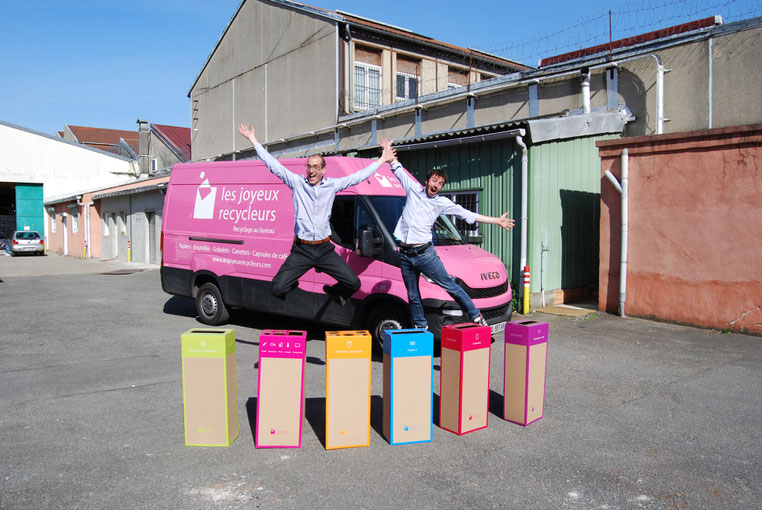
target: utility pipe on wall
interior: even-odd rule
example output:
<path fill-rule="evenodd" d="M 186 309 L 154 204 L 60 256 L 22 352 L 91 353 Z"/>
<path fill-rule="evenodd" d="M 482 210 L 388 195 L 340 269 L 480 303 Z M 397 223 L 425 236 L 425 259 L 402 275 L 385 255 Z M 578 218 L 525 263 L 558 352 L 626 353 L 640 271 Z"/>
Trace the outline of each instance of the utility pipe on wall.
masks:
<path fill-rule="evenodd" d="M 516 143 L 522 150 L 521 171 L 521 228 L 520 266 L 522 273 L 527 263 L 528 213 L 528 152 L 527 147 L 522 138 L 525 134 L 525 130 L 521 129 L 515 137 Z"/>
<path fill-rule="evenodd" d="M 621 186 L 615 177 L 608 169 L 604 174 L 621 195 L 621 226 L 620 275 L 619 316 L 625 317 L 626 288 L 628 240 L 628 192 L 629 188 L 628 165 L 628 148 L 622 150 L 621 159 L 621 175 L 622 181 Z"/>
<path fill-rule="evenodd" d="M 590 91 L 591 79 L 591 72 L 588 68 L 584 68 L 581 72 L 582 72 L 582 81 L 581 85 L 582 91 L 583 113 L 588 115 L 591 111 L 591 95 Z"/>
<path fill-rule="evenodd" d="M 657 61 L 657 69 L 656 92 L 657 96 L 656 115 L 656 134 L 662 134 L 664 123 L 667 120 L 664 115 L 664 74 L 672 70 L 664 67 L 660 59 L 657 55 L 651 55 Z"/>
<path fill-rule="evenodd" d="M 88 258 L 88 249 L 90 245 L 89 217 L 89 207 L 90 203 L 86 203 L 82 202 L 82 196 L 78 195 L 76 198 L 76 202 L 78 206 L 82 209 L 84 236 L 83 258 Z"/>

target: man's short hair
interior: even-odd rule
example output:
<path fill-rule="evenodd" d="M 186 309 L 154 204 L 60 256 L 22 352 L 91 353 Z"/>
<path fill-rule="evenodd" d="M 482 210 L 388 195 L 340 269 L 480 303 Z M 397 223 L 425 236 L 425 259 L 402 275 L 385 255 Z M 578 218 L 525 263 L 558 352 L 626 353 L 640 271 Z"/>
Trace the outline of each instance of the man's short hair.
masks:
<path fill-rule="evenodd" d="M 444 180 L 443 184 L 447 182 L 447 176 L 444 170 L 438 169 L 433 169 L 428 172 L 425 181 L 428 181 L 431 177 L 435 175 L 439 176 Z"/>

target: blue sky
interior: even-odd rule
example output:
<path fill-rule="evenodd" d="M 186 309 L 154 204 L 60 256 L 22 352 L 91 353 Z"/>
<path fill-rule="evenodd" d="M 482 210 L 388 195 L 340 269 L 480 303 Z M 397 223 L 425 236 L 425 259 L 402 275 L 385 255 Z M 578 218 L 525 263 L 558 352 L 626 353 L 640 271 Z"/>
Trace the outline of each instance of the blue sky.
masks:
<path fill-rule="evenodd" d="M 187 92 L 238 6 L 241 0 L 57 0 L 4 0 L 0 9 L 0 99 L 0 120 L 51 134 L 68 124 L 117 129 L 137 130 L 136 119 L 143 118 L 152 123 L 189 126 Z M 726 22 L 762 15 L 762 0 L 642 0 L 629 2 L 596 0 L 576 3 L 556 0 L 528 2 L 490 0 L 467 2 L 421 0 L 417 1 L 311 0 L 310 5 L 332 10 L 341 10 L 405 28 L 459 46 L 476 48 L 536 66 L 537 59 L 608 41 L 608 9 L 612 9 L 614 40 L 720 13 Z"/>

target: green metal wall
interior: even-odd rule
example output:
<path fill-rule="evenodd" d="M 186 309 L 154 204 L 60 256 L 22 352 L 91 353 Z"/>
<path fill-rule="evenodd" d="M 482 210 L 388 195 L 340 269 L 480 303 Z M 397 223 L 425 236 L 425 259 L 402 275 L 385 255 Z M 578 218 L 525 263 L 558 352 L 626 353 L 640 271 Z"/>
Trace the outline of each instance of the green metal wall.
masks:
<path fill-rule="evenodd" d="M 517 269 L 519 259 L 518 248 L 520 244 L 519 234 L 521 153 L 516 151 L 514 139 L 509 139 L 412 151 L 400 151 L 398 155 L 400 162 L 422 183 L 428 171 L 435 168 L 444 170 L 449 178 L 444 188 L 446 192 L 480 190 L 480 214 L 491 216 L 498 216 L 504 212 L 510 212 L 510 217 L 516 219 L 517 227 L 510 233 L 494 225 L 480 225 L 480 234 L 484 237 L 480 247 L 498 256 L 505 264 L 512 281 L 517 282 L 519 277 Z"/>
<path fill-rule="evenodd" d="M 38 184 L 23 185 L 19 184 L 15 186 L 16 198 L 16 230 L 31 230 L 39 232 L 44 237 L 43 189 L 43 185 Z"/>
<path fill-rule="evenodd" d="M 530 292 L 540 292 L 543 266 L 545 290 L 584 288 L 598 281 L 601 166 L 595 142 L 620 137 L 617 135 L 605 135 L 539 144 L 529 148 L 529 189 L 527 262 L 531 273 Z M 542 250 L 547 250 L 543 265 Z"/>

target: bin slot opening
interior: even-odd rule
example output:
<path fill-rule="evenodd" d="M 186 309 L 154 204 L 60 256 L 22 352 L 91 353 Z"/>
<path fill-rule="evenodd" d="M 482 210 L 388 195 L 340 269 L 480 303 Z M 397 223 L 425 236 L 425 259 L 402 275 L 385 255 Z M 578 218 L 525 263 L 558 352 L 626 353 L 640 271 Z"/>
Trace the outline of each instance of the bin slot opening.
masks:
<path fill-rule="evenodd" d="M 193 330 L 189 333 L 196 334 L 223 334 L 227 333 L 225 331 L 215 330 Z"/>

